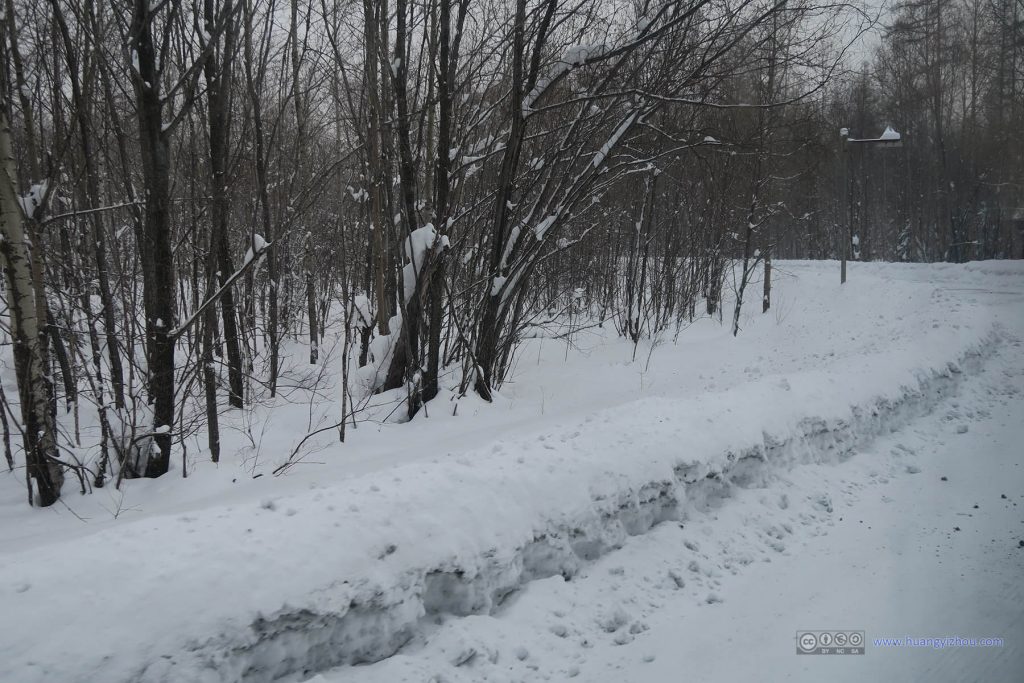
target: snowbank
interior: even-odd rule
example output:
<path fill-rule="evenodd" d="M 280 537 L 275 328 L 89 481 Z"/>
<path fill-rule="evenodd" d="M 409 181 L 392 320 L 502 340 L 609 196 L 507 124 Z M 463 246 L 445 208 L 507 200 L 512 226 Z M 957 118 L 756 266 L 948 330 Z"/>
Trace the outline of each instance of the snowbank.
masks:
<path fill-rule="evenodd" d="M 486 449 L 367 474 L 331 487 L 246 505 L 207 509 L 193 515 L 154 517 L 66 542 L 6 555 L 0 568 L 0 587 L 9 627 L 0 642 L 0 681 L 270 681 L 287 674 L 309 674 L 334 665 L 378 660 L 398 650 L 427 615 L 487 613 L 526 581 L 559 574 L 566 576 L 660 521 L 684 517 L 689 506 L 713 506 L 729 487 L 750 485 L 768 473 L 801 462 L 843 459 L 859 446 L 925 412 L 980 363 L 1000 336 L 977 329 L 963 338 L 971 341 L 951 357 L 939 358 L 950 349 L 888 351 L 872 355 L 870 374 L 863 371 L 864 356 L 842 357 L 825 369 L 764 377 L 726 391 L 689 398 L 649 398 L 593 413 L 556 429 L 495 442 Z"/>

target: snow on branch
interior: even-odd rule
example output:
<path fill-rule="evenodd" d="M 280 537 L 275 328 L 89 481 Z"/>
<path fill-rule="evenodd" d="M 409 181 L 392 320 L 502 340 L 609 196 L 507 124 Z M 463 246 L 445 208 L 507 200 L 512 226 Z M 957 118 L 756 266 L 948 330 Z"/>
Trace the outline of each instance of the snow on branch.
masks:
<path fill-rule="evenodd" d="M 528 94 L 523 98 L 522 107 L 523 117 L 527 116 L 532 109 L 534 104 L 550 86 L 570 71 L 596 59 L 606 53 L 607 49 L 605 45 L 574 45 L 567 49 L 560 60 L 556 62 L 546 76 L 538 78 L 534 86 Z"/>
<path fill-rule="evenodd" d="M 404 301 L 409 302 L 414 292 L 417 280 L 430 252 L 446 248 L 450 245 L 448 235 L 439 235 L 432 223 L 428 223 L 411 232 L 403 243 L 404 252 L 409 262 L 403 268 L 403 281 Z"/>
<path fill-rule="evenodd" d="M 38 210 L 44 206 L 47 197 L 49 193 L 49 180 L 44 180 L 40 182 L 33 184 L 25 195 L 18 197 L 18 202 L 25 217 L 30 219 L 34 219 Z"/>

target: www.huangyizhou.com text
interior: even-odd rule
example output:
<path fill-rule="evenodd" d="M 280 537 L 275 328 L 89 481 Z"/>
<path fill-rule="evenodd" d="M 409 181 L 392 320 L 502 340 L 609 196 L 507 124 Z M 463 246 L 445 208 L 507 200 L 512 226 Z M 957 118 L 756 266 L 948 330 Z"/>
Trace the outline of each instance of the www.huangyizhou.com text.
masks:
<path fill-rule="evenodd" d="M 937 638 L 933 637 L 923 637 L 917 638 L 916 637 L 890 638 L 882 637 L 873 639 L 874 646 L 882 648 L 930 648 L 934 649 L 957 648 L 971 648 L 1004 647 L 1004 639 L 999 637 L 962 637 L 958 636 Z"/>

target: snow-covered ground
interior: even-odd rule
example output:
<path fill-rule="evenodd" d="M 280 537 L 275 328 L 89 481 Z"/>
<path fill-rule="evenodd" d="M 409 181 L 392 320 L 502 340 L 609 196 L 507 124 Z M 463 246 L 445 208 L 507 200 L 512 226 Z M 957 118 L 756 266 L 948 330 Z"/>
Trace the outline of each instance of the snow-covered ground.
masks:
<path fill-rule="evenodd" d="M 398 655 L 372 666 L 340 668 L 313 679 L 322 683 L 421 681 L 559 681 L 571 679 L 597 682 L 692 681 L 1019 681 L 1024 673 L 1024 505 L 1024 455 L 1020 447 L 1024 378 L 1019 361 L 1015 371 L 994 362 L 931 413 L 880 439 L 842 463 L 809 464 L 773 473 L 755 487 L 730 489 L 728 499 L 689 509 L 684 521 L 663 523 L 596 561 L 568 582 L 559 576 L 532 582 L 490 615 L 436 618 Z M 866 653 L 860 656 L 797 656 L 795 642 L 797 631 L 852 629 L 866 631 Z M 879 639 L 956 639 L 1002 638 L 1002 647 L 880 646 Z"/>
<path fill-rule="evenodd" d="M 584 680 L 588 681 L 769 680 L 1019 680 L 1024 670 L 1022 586 L 1024 519 L 1024 264 L 912 265 L 853 264 L 848 285 L 838 286 L 837 263 L 779 263 L 772 312 L 745 314 L 738 339 L 714 320 L 700 320 L 680 333 L 634 349 L 605 328 L 580 332 L 571 349 L 559 338 L 526 341 L 513 378 L 492 406 L 470 398 L 432 403 L 430 416 L 404 425 L 365 422 L 341 444 L 321 436 L 283 477 L 270 476 L 308 430 L 338 414 L 338 403 L 327 391 L 237 417 L 221 467 L 196 459 L 188 481 L 171 476 L 79 497 L 66 485 L 65 506 L 33 511 L 24 505 L 19 472 L 0 480 L 0 602 L 4 605 L 0 681 L 185 681 L 198 680 L 451 681 Z M 864 629 L 869 640 L 864 656 L 801 656 L 794 653 L 798 629 Z M 882 648 L 874 638 L 1001 637 L 1004 645 L 990 648 Z"/>

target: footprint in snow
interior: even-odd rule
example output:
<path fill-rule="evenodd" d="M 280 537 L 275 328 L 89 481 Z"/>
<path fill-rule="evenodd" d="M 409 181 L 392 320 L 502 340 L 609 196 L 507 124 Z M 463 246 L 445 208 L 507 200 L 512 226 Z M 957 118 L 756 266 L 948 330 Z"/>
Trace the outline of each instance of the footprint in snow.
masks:
<path fill-rule="evenodd" d="M 636 621 L 629 627 L 629 633 L 635 635 L 639 634 L 650 629 L 647 624 L 641 621 Z"/>

